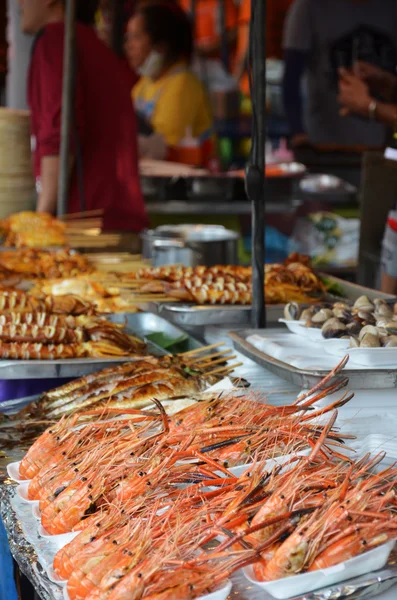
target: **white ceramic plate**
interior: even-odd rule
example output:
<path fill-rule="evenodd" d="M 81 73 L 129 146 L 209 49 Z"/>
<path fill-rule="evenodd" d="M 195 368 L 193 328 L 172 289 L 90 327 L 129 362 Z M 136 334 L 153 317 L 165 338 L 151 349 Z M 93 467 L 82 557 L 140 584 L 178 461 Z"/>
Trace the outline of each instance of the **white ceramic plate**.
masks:
<path fill-rule="evenodd" d="M 247 567 L 243 570 L 245 575 L 249 581 L 279 600 L 284 600 L 292 597 L 299 596 L 314 590 L 319 589 L 327 588 L 339 582 L 363 575 L 383 568 L 387 563 L 389 556 L 395 545 L 395 541 L 391 541 L 370 551 L 334 566 L 327 569 L 306 573 L 269 582 L 262 582 L 256 579 L 252 567 Z"/>
<path fill-rule="evenodd" d="M 7 472 L 10 478 L 17 483 L 21 483 L 28 482 L 31 480 L 22 479 L 19 472 L 19 467 L 21 463 L 21 461 L 17 462 L 15 462 L 7 464 Z"/>

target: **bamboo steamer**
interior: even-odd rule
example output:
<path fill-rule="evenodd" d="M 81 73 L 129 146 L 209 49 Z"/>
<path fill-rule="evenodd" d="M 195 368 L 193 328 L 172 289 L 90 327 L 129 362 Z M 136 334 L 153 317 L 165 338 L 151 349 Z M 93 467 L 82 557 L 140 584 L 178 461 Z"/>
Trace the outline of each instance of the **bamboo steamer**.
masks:
<path fill-rule="evenodd" d="M 28 210 L 35 210 L 36 196 L 30 142 L 30 125 L 29 112 L 4 108 L 0 108 L 0 219 L 4 218 L 13 213 Z"/>

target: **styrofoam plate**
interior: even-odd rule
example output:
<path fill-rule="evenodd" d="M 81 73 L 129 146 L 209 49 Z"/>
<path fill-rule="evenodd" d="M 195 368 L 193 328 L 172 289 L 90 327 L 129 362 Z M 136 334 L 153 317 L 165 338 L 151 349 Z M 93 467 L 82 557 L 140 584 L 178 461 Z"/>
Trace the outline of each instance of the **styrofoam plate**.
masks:
<path fill-rule="evenodd" d="M 7 472 L 10 478 L 17 483 L 31 482 L 29 481 L 31 480 L 22 479 L 19 472 L 19 467 L 21 463 L 21 461 L 17 462 L 15 462 L 7 464 Z"/>
<path fill-rule="evenodd" d="M 41 513 L 39 505 L 39 503 L 32 505 L 32 512 L 34 517 L 39 521 L 41 521 Z"/>
<path fill-rule="evenodd" d="M 341 563 L 327 569 L 315 571 L 269 582 L 262 582 L 256 579 L 252 567 L 246 567 L 243 571 L 248 580 L 262 589 L 275 598 L 282 600 L 301 595 L 317 589 L 321 589 L 329 587 L 337 583 L 351 579 L 383 568 L 387 563 L 389 556 L 395 545 L 395 541 L 393 540 L 372 550 Z"/>
<path fill-rule="evenodd" d="M 315 343 L 319 342 L 323 343 L 325 338 L 323 337 L 321 328 L 306 327 L 305 326 L 306 338 Z"/>
<path fill-rule="evenodd" d="M 351 349 L 350 346 L 350 340 L 346 339 L 340 339 L 334 338 L 336 339 L 323 339 L 323 344 L 322 346 L 326 353 L 332 355 L 344 358 L 345 354 L 349 354 Z"/>
<path fill-rule="evenodd" d="M 351 348 L 349 350 L 350 360 L 354 363 L 369 367 L 397 367 L 397 348 Z"/>
<path fill-rule="evenodd" d="M 64 547 L 69 543 L 74 540 L 77 535 L 79 535 L 80 531 L 56 535 L 50 535 L 40 524 L 38 531 L 39 535 L 44 538 L 48 539 L 50 542 L 55 544 L 58 550 Z"/>
<path fill-rule="evenodd" d="M 321 328 L 307 327 L 305 325 L 305 321 L 297 320 L 289 320 L 281 318 L 278 322 L 284 323 L 291 332 L 295 334 L 310 340 L 310 341 L 315 342 L 324 341 L 324 337 L 322 335 Z"/>
<path fill-rule="evenodd" d="M 278 321 L 285 324 L 291 333 L 304 337 L 307 337 L 306 333 L 305 322 L 306 321 L 294 320 L 289 320 L 282 318 L 281 317 Z"/>
<path fill-rule="evenodd" d="M 214 592 L 197 598 L 197 600 L 226 600 L 230 593 L 232 588 L 232 583 L 228 579 L 223 586 Z M 70 600 L 67 590 L 67 587 L 63 587 L 63 596 L 64 600 Z"/>
<path fill-rule="evenodd" d="M 63 588 L 65 588 L 67 584 L 67 580 L 61 579 L 54 570 L 52 566 L 48 566 L 46 569 L 47 575 L 50 580 L 51 581 L 57 585 Z"/>
<path fill-rule="evenodd" d="M 39 505 L 39 501 L 37 500 L 30 500 L 28 497 L 28 490 L 30 482 L 31 481 L 26 481 L 24 482 L 19 484 L 16 489 L 17 494 L 21 500 L 22 500 L 27 503 L 34 505 Z"/>

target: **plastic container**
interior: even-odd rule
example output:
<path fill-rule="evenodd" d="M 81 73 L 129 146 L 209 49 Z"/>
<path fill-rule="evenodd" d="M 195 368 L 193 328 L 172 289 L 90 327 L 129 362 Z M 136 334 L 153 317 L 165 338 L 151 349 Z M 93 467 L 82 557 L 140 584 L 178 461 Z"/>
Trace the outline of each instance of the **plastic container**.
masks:
<path fill-rule="evenodd" d="M 269 582 L 262 582 L 255 578 L 252 566 L 243 569 L 244 574 L 248 580 L 275 598 L 283 600 L 302 595 L 317 589 L 327 588 L 339 582 L 344 581 L 381 569 L 386 565 L 390 554 L 394 547 L 395 541 L 393 540 L 374 549 L 349 560 L 336 565 L 327 569 L 306 573 Z"/>

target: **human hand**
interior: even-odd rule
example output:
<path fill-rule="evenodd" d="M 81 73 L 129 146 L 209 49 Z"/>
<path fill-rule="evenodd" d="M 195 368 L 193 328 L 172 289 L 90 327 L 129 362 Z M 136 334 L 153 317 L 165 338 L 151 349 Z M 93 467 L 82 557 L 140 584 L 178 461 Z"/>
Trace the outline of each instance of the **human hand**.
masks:
<path fill-rule="evenodd" d="M 372 100 L 369 91 L 368 85 L 358 77 L 342 67 L 339 71 L 340 75 L 338 101 L 341 105 L 340 116 L 345 116 L 351 113 L 358 114 L 364 116 L 368 116 L 370 104 Z"/>
<path fill-rule="evenodd" d="M 354 72 L 357 76 L 368 84 L 372 90 L 378 92 L 383 96 L 385 100 L 390 100 L 396 91 L 397 83 L 397 77 L 393 74 L 369 63 L 357 61 L 354 66 Z"/>

